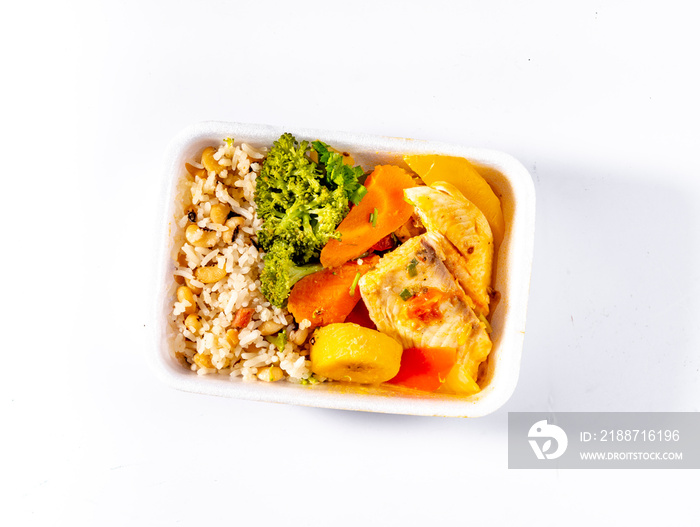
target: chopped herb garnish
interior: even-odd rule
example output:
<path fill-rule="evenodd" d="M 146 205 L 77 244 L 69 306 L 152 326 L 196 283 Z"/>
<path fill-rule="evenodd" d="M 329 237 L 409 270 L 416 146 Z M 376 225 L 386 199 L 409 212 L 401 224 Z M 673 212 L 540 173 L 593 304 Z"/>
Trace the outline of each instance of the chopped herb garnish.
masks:
<path fill-rule="evenodd" d="M 229 137 L 230 138 L 223 139 L 230 148 L 233 144 L 234 143 L 234 139 Z"/>
<path fill-rule="evenodd" d="M 414 295 L 407 289 L 403 289 L 399 294 L 400 297 L 405 301 L 406 301 L 412 297 Z"/>
<path fill-rule="evenodd" d="M 481 322 L 482 327 L 483 327 L 486 332 L 486 333 L 490 334 L 492 330 L 491 326 L 489 322 L 483 314 L 484 313 L 480 313 L 479 315 L 479 319 Z"/>
<path fill-rule="evenodd" d="M 325 175 L 326 181 L 332 185 L 331 189 L 336 187 L 343 188 L 345 197 L 357 205 L 368 191 L 358 179 L 363 176 L 363 171 L 361 167 L 357 166 L 353 168 L 345 164 L 343 156 L 328 145 L 320 141 L 314 141 L 312 144 L 313 150 L 317 153 L 318 163 L 321 170 Z M 346 211 L 343 216 L 348 213 Z"/>
<path fill-rule="evenodd" d="M 411 277 L 415 277 L 417 274 L 417 269 L 416 269 L 418 262 L 415 258 L 413 258 L 407 267 L 408 275 Z"/>
<path fill-rule="evenodd" d="M 361 277 L 361 273 L 358 271 L 355 276 L 354 280 L 349 290 L 349 292 L 350 296 L 354 296 L 355 289 Z"/>
<path fill-rule="evenodd" d="M 376 228 L 377 226 L 378 208 L 374 208 L 374 211 L 370 214 L 369 218 L 369 222 L 372 224 L 373 228 Z"/>

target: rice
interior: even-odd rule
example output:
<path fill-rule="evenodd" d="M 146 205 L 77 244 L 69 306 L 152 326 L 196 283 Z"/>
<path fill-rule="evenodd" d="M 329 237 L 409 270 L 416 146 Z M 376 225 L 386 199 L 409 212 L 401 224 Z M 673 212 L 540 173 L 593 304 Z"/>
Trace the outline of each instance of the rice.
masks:
<path fill-rule="evenodd" d="M 286 380 L 293 382 L 315 382 L 310 370 L 309 343 L 295 336 L 302 335 L 311 323 L 305 320 L 297 326 L 288 311 L 271 305 L 260 292 L 259 274 L 262 268 L 262 254 L 256 247 L 256 233 L 263 222 L 256 215 L 254 199 L 255 183 L 266 151 L 246 144 L 235 145 L 227 141 L 216 149 L 214 157 L 221 167 L 206 172 L 205 178 L 184 173 L 178 195 L 179 210 L 174 223 L 176 227 L 173 278 L 173 307 L 170 319 L 173 343 L 173 353 L 180 363 L 200 375 L 223 374 L 249 381 L 271 378 L 269 368 L 278 368 Z M 267 340 L 260 330 L 262 324 L 270 321 L 278 323 L 290 338 L 281 351 Z M 207 266 L 223 269 L 226 275 L 216 282 L 205 284 L 195 278 L 196 269 Z M 235 217 L 238 224 L 233 233 L 229 226 L 214 222 L 210 216 L 214 207 L 226 205 L 230 211 L 226 221 Z M 175 297 L 176 286 L 187 286 L 193 294 L 194 304 L 185 299 Z M 188 163 L 199 170 L 208 168 L 194 159 Z M 215 242 L 200 246 L 210 236 Z"/>

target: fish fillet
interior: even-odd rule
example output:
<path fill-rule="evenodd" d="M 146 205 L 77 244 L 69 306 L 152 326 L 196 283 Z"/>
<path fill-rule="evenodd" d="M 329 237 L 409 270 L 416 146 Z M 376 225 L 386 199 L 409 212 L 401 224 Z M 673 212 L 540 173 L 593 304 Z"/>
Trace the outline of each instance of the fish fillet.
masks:
<path fill-rule="evenodd" d="M 460 193 L 453 185 L 443 182 L 437 182 L 430 186 L 418 186 L 404 191 L 407 200 L 412 203 L 428 231 L 436 232 L 444 236 L 452 247 L 447 246 L 447 264 L 475 305 L 476 311 L 486 316 L 489 312 L 490 291 L 494 247 L 491 229 L 483 213 Z"/>
<path fill-rule="evenodd" d="M 360 292 L 369 312 L 370 317 L 380 331 L 393 337 L 400 342 L 405 349 L 413 347 L 448 347 L 457 349 L 457 363 L 465 367 L 472 379 L 476 380 L 479 364 L 486 359 L 491 349 L 491 341 L 479 319 L 470 306 L 470 301 L 443 261 L 446 257 L 439 235 L 428 233 L 410 239 L 394 251 L 383 256 L 377 266 L 365 274 L 359 281 Z"/>

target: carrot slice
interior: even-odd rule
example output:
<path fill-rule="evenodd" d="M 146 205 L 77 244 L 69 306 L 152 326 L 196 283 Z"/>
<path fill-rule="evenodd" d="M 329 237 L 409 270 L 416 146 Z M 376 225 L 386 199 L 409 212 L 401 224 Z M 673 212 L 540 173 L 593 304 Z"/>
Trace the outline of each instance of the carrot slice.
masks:
<path fill-rule="evenodd" d="M 404 350 L 402 354 L 400 370 L 396 376 L 387 382 L 393 384 L 415 389 L 432 392 L 439 388 L 456 362 L 456 348 L 409 348 Z"/>
<path fill-rule="evenodd" d="M 413 212 L 413 207 L 404 200 L 403 189 L 415 186 L 411 176 L 401 168 L 391 165 L 379 165 L 364 183 L 368 191 L 359 204 L 352 208 L 349 213 L 336 229 L 341 235 L 341 240 L 331 239 L 321 251 L 320 259 L 323 267 L 336 267 L 361 255 L 383 238 L 397 229 L 409 219 Z"/>
<path fill-rule="evenodd" d="M 379 256 L 374 255 L 363 259 L 360 266 L 356 261 L 348 262 L 340 267 L 333 269 L 325 269 L 307 276 L 295 284 L 289 297 L 287 307 L 298 323 L 305 319 L 309 320 L 313 327 L 343 322 L 361 298 L 360 290 L 356 282 L 359 276 L 364 274 L 379 261 Z"/>

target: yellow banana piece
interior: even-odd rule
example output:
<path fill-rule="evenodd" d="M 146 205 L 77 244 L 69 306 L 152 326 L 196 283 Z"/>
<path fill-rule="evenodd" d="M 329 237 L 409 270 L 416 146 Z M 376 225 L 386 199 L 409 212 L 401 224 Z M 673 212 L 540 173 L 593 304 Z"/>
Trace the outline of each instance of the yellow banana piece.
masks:
<path fill-rule="evenodd" d="M 400 343 L 391 337 L 374 330 L 351 323 L 335 323 L 317 329 L 313 336 L 310 354 L 311 369 L 315 374 L 337 381 L 346 381 L 364 384 L 378 384 L 393 378 L 399 371 L 403 349 Z"/>

